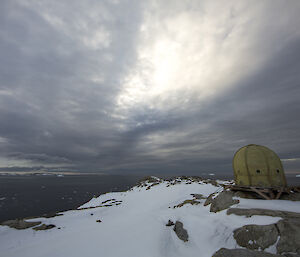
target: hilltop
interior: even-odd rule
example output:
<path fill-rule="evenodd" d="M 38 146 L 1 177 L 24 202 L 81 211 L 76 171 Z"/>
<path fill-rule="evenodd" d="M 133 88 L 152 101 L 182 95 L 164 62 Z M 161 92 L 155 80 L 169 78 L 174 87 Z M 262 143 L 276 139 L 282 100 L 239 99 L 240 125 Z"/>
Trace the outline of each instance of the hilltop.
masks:
<path fill-rule="evenodd" d="M 121 256 L 142 257 L 217 256 L 296 256 L 300 254 L 300 205 L 298 201 L 284 200 L 275 200 L 247 199 L 241 197 L 252 197 L 224 190 L 223 186 L 233 182 L 225 181 L 204 180 L 196 177 L 181 177 L 165 180 L 154 177 L 149 177 L 127 191 L 107 193 L 94 198 L 77 209 L 59 213 L 52 216 L 4 222 L 0 228 L 0 250 L 1 256 L 10 257 L 51 257 L 82 256 L 86 257 L 95 256 L 116 257 Z"/>

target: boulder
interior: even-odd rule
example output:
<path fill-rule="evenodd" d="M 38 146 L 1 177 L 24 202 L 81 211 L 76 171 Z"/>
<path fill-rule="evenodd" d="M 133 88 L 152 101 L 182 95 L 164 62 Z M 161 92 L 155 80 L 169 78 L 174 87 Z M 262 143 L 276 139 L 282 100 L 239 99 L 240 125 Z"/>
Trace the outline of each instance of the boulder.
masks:
<path fill-rule="evenodd" d="M 277 227 L 279 231 L 280 237 L 280 239 L 277 245 L 277 252 L 280 253 L 288 253 L 290 252 L 300 254 L 300 219 L 285 219 L 277 222 Z"/>
<path fill-rule="evenodd" d="M 183 223 L 179 221 L 176 221 L 174 228 L 174 230 L 179 239 L 180 239 L 185 242 L 189 241 L 188 240 L 188 235 L 187 230 L 183 228 Z"/>
<path fill-rule="evenodd" d="M 246 225 L 238 229 L 234 230 L 234 237 L 237 243 L 241 246 L 252 250 L 257 249 L 261 249 L 263 250 L 273 245 L 278 241 L 276 248 L 278 254 L 284 254 L 287 256 L 293 256 L 300 255 L 300 219 L 296 218 L 292 219 L 284 219 L 279 221 L 275 224 L 267 225 Z"/>
<path fill-rule="evenodd" d="M 255 209 L 257 208 L 249 209 L 235 208 L 231 208 L 227 210 L 227 213 L 228 215 L 233 214 L 241 216 L 252 217 L 250 216 L 256 215 L 269 216 L 287 218 L 300 218 L 300 213 L 286 211 L 282 211 L 265 209 Z"/>
<path fill-rule="evenodd" d="M 234 196 L 234 192 L 230 191 L 222 191 L 222 192 L 218 194 L 215 198 L 211 199 L 211 203 L 210 212 L 218 212 L 228 208 L 233 205 L 239 203 L 239 200 L 235 200 L 231 198 Z"/>
<path fill-rule="evenodd" d="M 236 241 L 239 245 L 248 249 L 255 250 L 260 249 L 264 250 L 270 246 L 275 244 L 279 235 L 278 231 L 274 223 L 270 225 L 246 225 L 242 227 L 235 230 L 234 231 L 234 237 Z"/>

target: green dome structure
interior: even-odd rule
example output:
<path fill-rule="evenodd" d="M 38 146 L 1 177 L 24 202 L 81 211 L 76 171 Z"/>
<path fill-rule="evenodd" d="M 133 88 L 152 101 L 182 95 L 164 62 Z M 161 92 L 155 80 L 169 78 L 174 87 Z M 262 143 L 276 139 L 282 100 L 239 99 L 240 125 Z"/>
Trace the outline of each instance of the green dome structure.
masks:
<path fill-rule="evenodd" d="M 235 181 L 236 185 L 241 186 L 249 186 L 269 188 L 283 187 L 287 186 L 286 180 L 282 164 L 280 159 L 275 152 L 264 146 L 252 144 L 250 144 L 239 149 L 235 154 L 233 160 L 233 166 Z"/>

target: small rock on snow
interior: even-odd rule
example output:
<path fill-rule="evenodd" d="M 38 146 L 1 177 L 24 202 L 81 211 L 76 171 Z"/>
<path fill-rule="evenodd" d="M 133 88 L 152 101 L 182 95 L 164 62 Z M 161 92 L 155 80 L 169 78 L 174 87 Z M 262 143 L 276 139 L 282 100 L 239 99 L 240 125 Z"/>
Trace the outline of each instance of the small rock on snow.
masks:
<path fill-rule="evenodd" d="M 183 223 L 179 221 L 176 221 L 174 228 L 174 230 L 179 239 L 180 239 L 185 242 L 189 241 L 188 240 L 188 235 L 187 230 L 183 228 Z"/>

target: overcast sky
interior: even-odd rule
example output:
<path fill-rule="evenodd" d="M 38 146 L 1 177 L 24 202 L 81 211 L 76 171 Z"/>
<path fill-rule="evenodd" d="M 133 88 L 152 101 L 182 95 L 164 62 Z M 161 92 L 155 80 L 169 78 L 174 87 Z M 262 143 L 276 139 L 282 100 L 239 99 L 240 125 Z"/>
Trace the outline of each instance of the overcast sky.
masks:
<path fill-rule="evenodd" d="M 251 143 L 264 145 L 272 149 L 280 156 L 287 171 L 300 171 L 300 0 L 233 1 L 177 0 L 145 0 L 75 0 L 69 1 L 55 0 L 0 0 L 0 170 L 56 169 L 93 172 L 146 173 L 164 174 L 168 173 L 197 174 L 203 172 L 232 172 L 232 157 L 237 149 Z"/>

